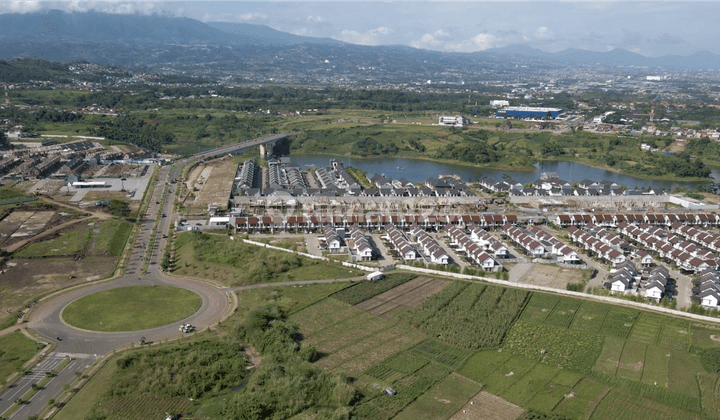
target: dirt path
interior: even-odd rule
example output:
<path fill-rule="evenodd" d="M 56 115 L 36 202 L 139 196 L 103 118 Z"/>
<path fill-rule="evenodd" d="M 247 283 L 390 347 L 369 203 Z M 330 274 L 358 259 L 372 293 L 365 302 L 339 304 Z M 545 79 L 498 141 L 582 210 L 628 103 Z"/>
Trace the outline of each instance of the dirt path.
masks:
<path fill-rule="evenodd" d="M 533 264 L 531 263 L 519 263 L 509 271 L 509 282 L 514 283 L 519 283 L 520 281 L 531 268 L 532 268 Z"/>
<path fill-rule="evenodd" d="M 102 220 L 111 219 L 113 216 L 107 213 L 100 211 L 91 211 L 87 209 L 83 209 L 77 206 L 70 205 L 65 203 L 46 196 L 42 196 L 42 200 L 71 210 L 78 211 L 85 213 L 88 213 Z"/>
<path fill-rule="evenodd" d="M 22 240 L 13 244 L 9 246 L 5 249 L 6 252 L 11 253 L 19 249 L 28 243 L 37 239 L 45 237 L 54 233 L 69 226 L 85 221 L 92 220 L 96 216 L 89 216 L 83 218 L 71 220 L 56 226 L 30 238 Z"/>

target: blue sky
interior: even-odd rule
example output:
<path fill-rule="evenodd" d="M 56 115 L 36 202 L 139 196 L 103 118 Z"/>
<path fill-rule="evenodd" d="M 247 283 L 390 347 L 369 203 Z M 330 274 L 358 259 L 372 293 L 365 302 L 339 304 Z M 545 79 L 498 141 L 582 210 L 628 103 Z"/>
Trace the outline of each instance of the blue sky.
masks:
<path fill-rule="evenodd" d="M 293 1 L 289 2 L 263 1 L 125 2 L 115 1 L 107 3 L 81 1 L 65 2 L 22 2 L 0 1 L 0 12 L 34 11 L 49 8 L 80 11 L 92 9 L 114 13 L 159 13 L 167 15 L 190 17 L 207 22 L 216 21 L 261 24 L 283 31 L 301 35 L 332 38 L 357 44 L 376 45 L 398 44 L 441 51 L 471 52 L 521 43 L 550 52 L 571 48 L 605 51 L 619 47 L 650 56 L 670 54 L 688 55 L 701 49 L 720 54 L 720 26 L 716 22 L 720 12 L 720 2 L 585 2 L 547 2 L 543 1 L 491 2 L 435 2 L 406 0 L 390 2 L 329 1 L 317 2 Z"/>

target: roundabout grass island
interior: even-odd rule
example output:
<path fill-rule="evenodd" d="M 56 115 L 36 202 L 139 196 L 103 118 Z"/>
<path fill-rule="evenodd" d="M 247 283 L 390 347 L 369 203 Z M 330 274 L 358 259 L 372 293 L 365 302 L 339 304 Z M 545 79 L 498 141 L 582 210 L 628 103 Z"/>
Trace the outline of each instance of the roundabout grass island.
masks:
<path fill-rule="evenodd" d="M 61 316 L 66 323 L 74 327 L 88 330 L 104 332 L 114 332 L 137 331 L 158 327 L 181 321 L 199 310 L 202 304 L 202 298 L 195 293 L 185 289 L 169 286 L 129 286 L 104 291 L 83 297 L 71 303 L 63 309 Z"/>

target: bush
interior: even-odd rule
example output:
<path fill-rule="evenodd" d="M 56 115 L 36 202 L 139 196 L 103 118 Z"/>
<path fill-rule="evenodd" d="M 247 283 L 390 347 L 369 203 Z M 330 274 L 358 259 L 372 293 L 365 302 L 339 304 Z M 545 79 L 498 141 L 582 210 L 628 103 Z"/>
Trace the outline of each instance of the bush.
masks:
<path fill-rule="evenodd" d="M 702 352 L 701 359 L 702 364 L 704 369 L 709 372 L 714 373 L 720 373 L 720 348 L 715 348 L 711 349 L 707 349 Z"/>

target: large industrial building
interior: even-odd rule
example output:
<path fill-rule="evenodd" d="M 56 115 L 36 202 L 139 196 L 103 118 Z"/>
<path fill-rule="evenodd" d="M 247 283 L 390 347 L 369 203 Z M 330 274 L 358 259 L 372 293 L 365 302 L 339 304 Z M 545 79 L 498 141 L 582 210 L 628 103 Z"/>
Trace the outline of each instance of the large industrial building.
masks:
<path fill-rule="evenodd" d="M 499 117 L 508 118 L 506 117 L 517 118 L 536 118 L 541 119 L 545 117 L 553 119 L 557 118 L 560 113 L 562 113 L 562 109 L 556 108 L 534 107 L 505 107 L 505 108 L 498 110 L 496 114 Z"/>

